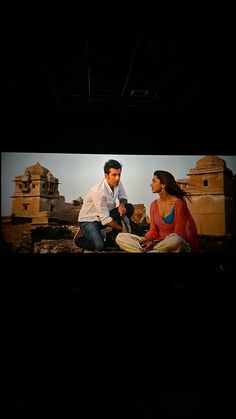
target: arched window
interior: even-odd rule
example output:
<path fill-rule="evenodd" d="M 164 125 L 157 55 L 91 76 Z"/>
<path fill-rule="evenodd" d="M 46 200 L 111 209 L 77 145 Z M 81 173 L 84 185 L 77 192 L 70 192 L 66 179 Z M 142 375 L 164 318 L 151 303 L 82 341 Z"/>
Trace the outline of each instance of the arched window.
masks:
<path fill-rule="evenodd" d="M 208 180 L 206 179 L 203 180 L 203 185 L 204 187 L 208 187 Z"/>
<path fill-rule="evenodd" d="M 29 188 L 29 182 L 27 181 L 23 181 L 23 185 L 22 190 L 24 192 L 28 192 Z"/>

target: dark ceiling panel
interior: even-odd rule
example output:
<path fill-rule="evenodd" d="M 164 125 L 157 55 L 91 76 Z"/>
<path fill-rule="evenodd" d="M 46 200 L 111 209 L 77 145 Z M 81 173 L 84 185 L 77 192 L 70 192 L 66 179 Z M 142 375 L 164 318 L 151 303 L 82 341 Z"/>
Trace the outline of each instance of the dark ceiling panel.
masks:
<path fill-rule="evenodd" d="M 84 126 L 85 132 L 93 124 L 85 120 L 106 121 L 112 116 L 112 127 L 125 131 L 123 120 L 130 125 L 130 129 L 134 136 L 151 129 L 152 126 L 168 125 L 168 129 L 178 126 L 180 130 L 186 130 L 194 135 L 198 132 L 228 132 L 232 126 L 231 119 L 233 115 L 231 104 L 234 97 L 232 81 L 233 71 L 229 65 L 233 49 L 230 45 L 230 39 L 216 34 L 212 28 L 206 30 L 207 26 L 198 21 L 178 19 L 174 22 L 163 21 L 161 14 L 155 14 L 149 2 L 133 8 L 129 4 L 104 7 L 99 3 L 85 2 L 59 2 L 50 2 L 46 12 L 39 9 L 29 20 L 21 8 L 12 10 L 1 29 L 4 35 L 2 88 L 1 97 L 4 109 L 11 113 L 6 118 L 12 121 L 12 128 L 16 133 L 21 128 L 32 132 L 32 127 L 24 126 L 26 119 L 43 132 L 47 129 L 61 133 Z"/>

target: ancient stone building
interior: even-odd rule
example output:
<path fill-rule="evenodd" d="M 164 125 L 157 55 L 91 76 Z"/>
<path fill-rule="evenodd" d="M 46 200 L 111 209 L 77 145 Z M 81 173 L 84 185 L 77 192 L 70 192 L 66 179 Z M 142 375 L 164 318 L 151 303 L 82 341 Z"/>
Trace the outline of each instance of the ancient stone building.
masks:
<path fill-rule="evenodd" d="M 205 156 L 196 162 L 196 166 L 190 169 L 188 174 L 189 178 L 178 180 L 182 188 L 192 194 L 192 203 L 188 204 L 197 225 L 199 234 L 214 235 L 236 234 L 236 216 L 235 193 L 235 184 L 232 171 L 227 167 L 224 160 L 217 156 Z"/>
<path fill-rule="evenodd" d="M 14 218 L 23 218 L 32 220 L 32 224 L 46 224 L 50 222 L 76 223 L 78 218 L 79 211 L 82 204 L 82 198 L 79 198 L 71 203 L 65 202 L 65 198 L 59 194 L 58 185 L 59 187 L 59 182 L 48 169 L 37 163 L 37 164 L 27 167 L 23 175 L 15 176 L 15 189 L 12 198 L 12 214 Z"/>

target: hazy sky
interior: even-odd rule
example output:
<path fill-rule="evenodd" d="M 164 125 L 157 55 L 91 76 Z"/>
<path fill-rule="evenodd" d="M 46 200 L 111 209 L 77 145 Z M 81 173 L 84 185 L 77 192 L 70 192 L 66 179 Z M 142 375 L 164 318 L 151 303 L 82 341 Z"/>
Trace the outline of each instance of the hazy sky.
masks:
<path fill-rule="evenodd" d="M 104 177 L 103 167 L 105 162 L 110 159 L 117 159 L 122 165 L 122 173 L 121 180 L 126 190 L 129 202 L 134 204 L 143 203 L 146 207 L 147 214 L 149 215 L 150 203 L 158 196 L 150 191 L 150 184 L 154 170 L 166 170 L 172 173 L 176 179 L 183 178 L 188 178 L 187 174 L 190 168 L 194 168 L 197 161 L 204 156 L 177 155 L 173 156 L 161 155 L 136 155 L 76 154 L 21 153 L 2 153 L 1 182 L 1 215 L 5 216 L 11 214 L 11 208 L 12 202 L 11 197 L 14 191 L 14 182 L 15 176 L 23 175 L 26 168 L 39 162 L 43 166 L 50 170 L 54 176 L 59 179 L 59 193 L 65 197 L 66 202 L 70 202 L 80 196 L 84 197 L 90 187 L 95 183 Z M 236 172 L 236 156 L 218 156 L 225 160 L 228 168 L 232 170 L 234 175 Z"/>

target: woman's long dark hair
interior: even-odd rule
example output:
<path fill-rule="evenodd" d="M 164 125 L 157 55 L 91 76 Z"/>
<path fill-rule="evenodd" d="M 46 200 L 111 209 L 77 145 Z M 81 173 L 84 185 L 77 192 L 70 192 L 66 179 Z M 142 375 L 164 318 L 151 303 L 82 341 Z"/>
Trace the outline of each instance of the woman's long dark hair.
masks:
<path fill-rule="evenodd" d="M 178 198 L 182 199 L 187 198 L 190 202 L 191 198 L 191 195 L 187 192 L 181 189 L 172 174 L 166 171 L 161 170 L 157 170 L 154 172 L 154 176 L 156 176 L 161 182 L 161 183 L 166 185 L 166 191 L 170 194 L 175 196 Z"/>

